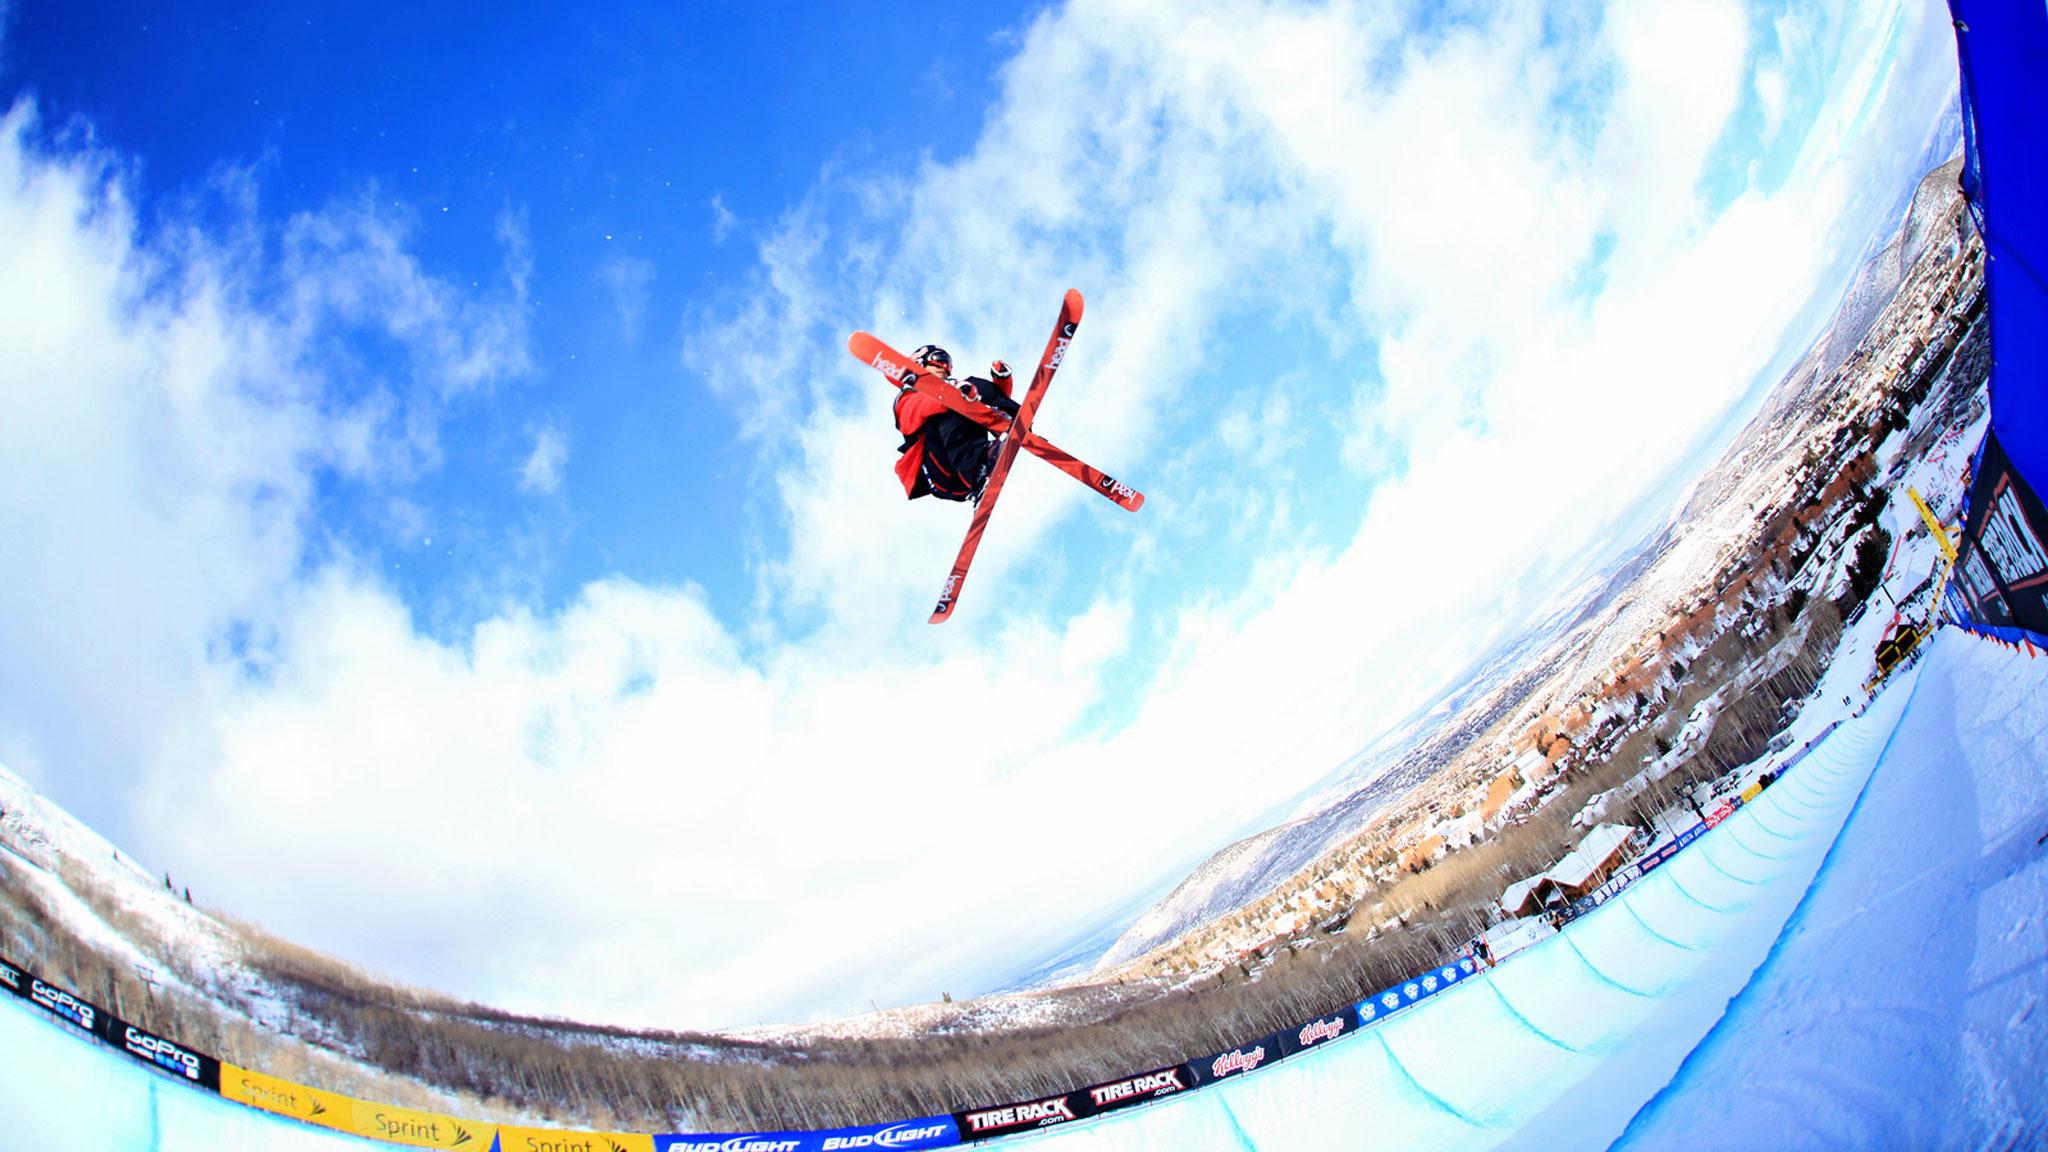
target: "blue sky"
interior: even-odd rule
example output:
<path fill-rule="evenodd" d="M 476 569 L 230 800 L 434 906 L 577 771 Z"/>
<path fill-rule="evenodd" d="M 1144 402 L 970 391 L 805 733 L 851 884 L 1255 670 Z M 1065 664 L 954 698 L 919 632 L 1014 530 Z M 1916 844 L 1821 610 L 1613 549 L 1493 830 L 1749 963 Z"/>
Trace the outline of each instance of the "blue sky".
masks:
<path fill-rule="evenodd" d="M 804 1018 L 991 988 L 1295 802 L 1587 566 L 1627 543 L 1816 313 L 1897 196 L 1954 84 L 1942 6 L 1684 1 L 1549 13 L 1538 6 L 1329 4 L 802 6 L 364 10 L 12 3 L 0 28 L 0 534 L 15 570 L 0 592 L 0 762 L 223 909 L 404 979 L 519 1008 L 670 1027 Z M 1035 357 L 1066 287 L 1086 293 L 1089 313 L 1040 419 L 1044 434 L 1149 494 L 1133 517 L 1029 459 L 1019 464 L 952 623 L 923 623 L 966 516 L 895 488 L 887 388 L 842 350 L 849 330 L 949 346 L 963 365 Z"/>

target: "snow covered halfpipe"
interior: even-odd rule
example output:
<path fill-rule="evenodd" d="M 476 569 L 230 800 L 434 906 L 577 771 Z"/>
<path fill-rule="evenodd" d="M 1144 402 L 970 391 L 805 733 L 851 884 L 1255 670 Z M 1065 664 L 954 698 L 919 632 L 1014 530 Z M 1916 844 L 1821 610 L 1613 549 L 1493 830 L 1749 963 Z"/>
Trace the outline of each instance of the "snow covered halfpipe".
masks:
<path fill-rule="evenodd" d="M 2048 986 L 2048 848 L 2048 663 L 1952 632 L 1858 716 L 1845 719 L 1783 778 L 1671 861 L 1549 940 L 1398 1015 L 1297 1058 L 1150 1106 L 1006 1140 L 1005 1144 L 1083 1148 L 1522 1148 L 1807 1145 L 1816 1147 L 2001 1143 L 2048 1129 L 2041 1086 L 2048 1050 L 2034 1015 Z M 11 1000 L 0 1011 L 0 1126 L 10 1148 L 203 1149 L 364 1147 L 357 1139 L 255 1111 L 157 1074 Z M 1818 704 L 1801 726 L 1825 722 Z"/>

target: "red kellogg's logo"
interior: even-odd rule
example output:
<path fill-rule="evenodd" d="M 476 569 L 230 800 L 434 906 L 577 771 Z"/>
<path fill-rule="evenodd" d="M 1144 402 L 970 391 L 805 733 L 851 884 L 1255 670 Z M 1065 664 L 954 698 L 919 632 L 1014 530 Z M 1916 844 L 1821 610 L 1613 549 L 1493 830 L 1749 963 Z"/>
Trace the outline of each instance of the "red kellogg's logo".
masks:
<path fill-rule="evenodd" d="M 1211 1075 L 1218 1079 L 1232 1074 L 1252 1071 L 1263 1062 L 1267 1053 L 1262 1044 L 1248 1050 L 1243 1049 L 1235 1050 L 1216 1057 L 1211 1066 Z"/>
<path fill-rule="evenodd" d="M 1323 1041 L 1336 1038 L 1344 1033 L 1345 1029 L 1343 1020 L 1340 1016 L 1314 1022 L 1302 1028 L 1298 1035 L 1298 1040 L 1301 1047 L 1306 1048 Z"/>

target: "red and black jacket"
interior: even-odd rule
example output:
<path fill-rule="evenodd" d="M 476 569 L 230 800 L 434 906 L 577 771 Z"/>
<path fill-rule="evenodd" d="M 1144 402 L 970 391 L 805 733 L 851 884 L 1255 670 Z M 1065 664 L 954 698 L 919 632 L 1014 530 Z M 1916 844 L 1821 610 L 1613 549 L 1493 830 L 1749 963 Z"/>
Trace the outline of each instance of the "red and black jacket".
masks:
<path fill-rule="evenodd" d="M 984 479 L 989 432 L 978 423 L 945 407 L 940 401 L 907 387 L 900 392 L 894 407 L 895 424 L 904 438 L 895 471 L 911 500 L 928 494 L 951 500 L 966 500 L 972 497 Z M 982 402 L 1014 416 L 1018 405 L 1009 396 L 1007 379 L 995 383 L 975 376 L 968 380 Z"/>

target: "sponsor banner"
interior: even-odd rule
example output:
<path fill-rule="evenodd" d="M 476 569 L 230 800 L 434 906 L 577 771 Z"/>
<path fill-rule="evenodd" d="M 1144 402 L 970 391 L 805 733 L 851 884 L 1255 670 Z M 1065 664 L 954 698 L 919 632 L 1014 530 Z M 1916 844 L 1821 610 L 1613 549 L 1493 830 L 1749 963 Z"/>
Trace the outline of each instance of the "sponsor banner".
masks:
<path fill-rule="evenodd" d="M 220 1092 L 223 1097 L 245 1105 L 313 1124 L 345 1132 L 354 1132 L 353 1101 L 345 1096 L 309 1087 L 223 1062 L 220 1068 Z"/>
<path fill-rule="evenodd" d="M 379 1140 L 430 1148 L 461 1149 L 465 1152 L 487 1152 L 492 1146 L 497 1127 L 491 1123 L 458 1119 L 447 1115 L 364 1101 L 352 1101 L 353 1130 L 357 1135 Z"/>
<path fill-rule="evenodd" d="M 120 1019 L 108 1016 L 109 1040 L 129 1055 L 145 1063 L 214 1091 L 221 1088 L 221 1065 L 215 1058 L 156 1035 Z"/>
<path fill-rule="evenodd" d="M 1995 432 L 1986 435 L 1969 495 L 1956 582 L 1972 622 L 1991 627 L 2015 627 L 2036 633 L 2048 632 L 2048 529 L 2048 509 L 2012 465 Z"/>
<path fill-rule="evenodd" d="M 1745 804 L 1752 801 L 1760 794 L 1764 787 L 1762 781 L 1758 780 L 1754 782 L 1738 796 L 1738 801 Z"/>
<path fill-rule="evenodd" d="M 1090 1114 L 1102 1114 L 1191 1090 L 1198 1085 L 1185 1066 L 1178 1065 L 1090 1087 L 1077 1094 L 1087 1097 Z"/>
<path fill-rule="evenodd" d="M 604 1133 L 509 1126 L 497 1128 L 498 1148 L 501 1152 L 654 1152 L 654 1137 L 643 1134 Z"/>
<path fill-rule="evenodd" d="M 892 1123 L 818 1130 L 739 1134 L 672 1134 L 652 1137 L 653 1152 L 883 1152 L 953 1146 L 961 1141 L 953 1115 L 942 1115 Z M 502 1152 L 526 1152 L 501 1137 Z M 594 1152 L 611 1152 L 600 1144 Z"/>
<path fill-rule="evenodd" d="M 1283 1055 L 1290 1055 L 1327 1042 L 1356 1030 L 1356 1015 L 1350 1012 L 1343 1012 L 1320 1017 L 1296 1028 L 1279 1033 L 1284 1047 Z"/>
<path fill-rule="evenodd" d="M 1077 1092 L 1037 1100 L 963 1112 L 954 1114 L 962 1141 L 974 1141 L 1068 1123 L 1089 1115 L 1087 1092 Z"/>
<path fill-rule="evenodd" d="M 0 960 L 0 987 L 17 996 L 27 998 L 29 977 L 25 971 Z"/>
<path fill-rule="evenodd" d="M 1467 956 L 1382 992 L 1358 1004 L 1355 1009 L 1361 1027 L 1369 1026 L 1388 1016 L 1393 1015 L 1475 974 L 1477 970 L 1475 960 Z"/>
<path fill-rule="evenodd" d="M 62 1020 L 100 1038 L 108 1038 L 108 1016 L 102 1009 L 62 988 L 31 976 L 27 981 L 26 998 Z"/>
<path fill-rule="evenodd" d="M 1734 806 L 1724 800 L 1707 813 L 1704 825 L 1709 828 L 1715 827 L 1734 812 Z"/>
<path fill-rule="evenodd" d="M 1707 823 L 1697 823 L 1679 835 L 1672 849 L 1673 853 L 1689 845 L 1705 834 L 1709 827 Z"/>
<path fill-rule="evenodd" d="M 1198 1085 L 1206 1085 L 1220 1080 L 1254 1071 L 1286 1056 L 1283 1031 L 1209 1057 L 1189 1062 L 1186 1067 L 1193 1075 Z"/>

